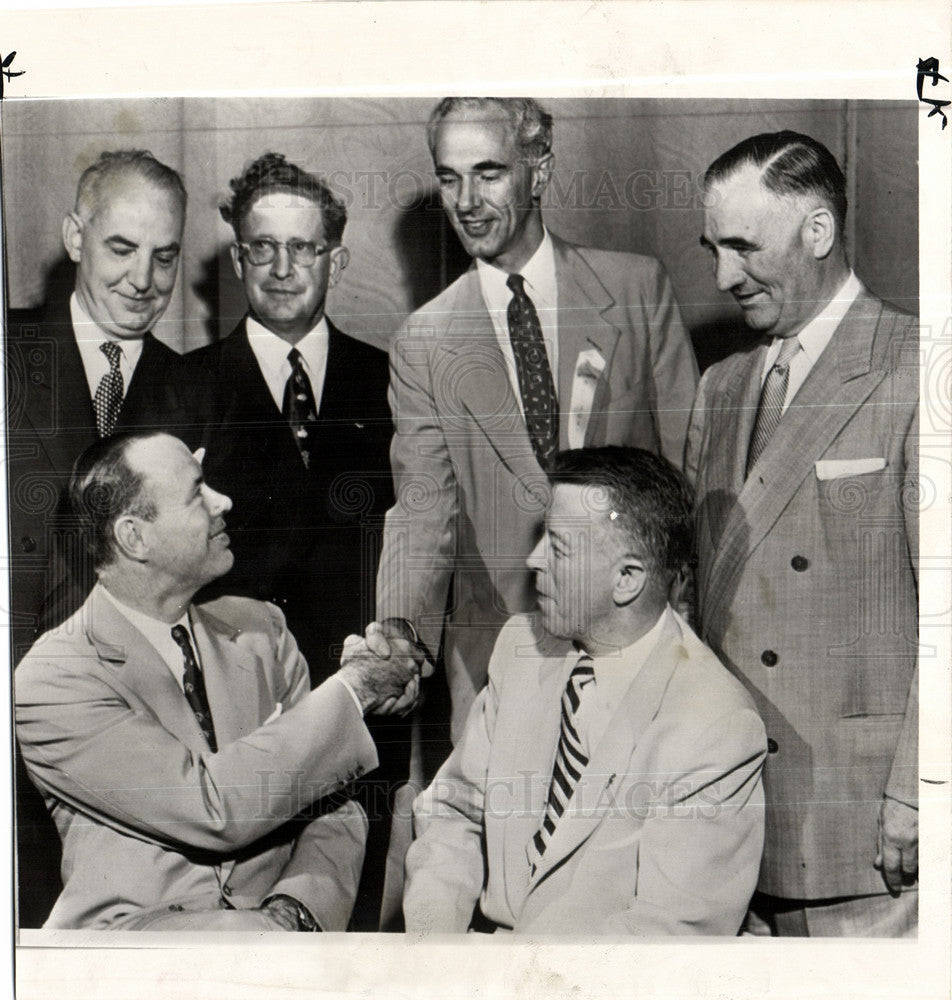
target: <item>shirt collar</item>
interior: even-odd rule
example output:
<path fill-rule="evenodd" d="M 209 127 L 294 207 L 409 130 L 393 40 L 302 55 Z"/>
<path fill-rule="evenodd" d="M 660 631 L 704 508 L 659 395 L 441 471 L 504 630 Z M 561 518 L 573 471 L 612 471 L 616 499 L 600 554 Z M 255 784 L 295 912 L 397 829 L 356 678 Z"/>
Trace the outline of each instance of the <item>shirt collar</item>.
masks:
<path fill-rule="evenodd" d="M 524 279 L 526 291 L 538 310 L 555 308 L 557 295 L 556 288 L 556 272 L 553 242 L 547 229 L 543 226 L 543 239 L 534 254 L 519 272 Z M 476 262 L 477 273 L 484 300 L 490 310 L 506 311 L 513 295 L 506 283 L 510 273 L 478 258 Z"/>
<path fill-rule="evenodd" d="M 121 346 L 124 359 L 128 362 L 130 369 L 134 369 L 143 348 L 143 336 L 124 338 L 104 329 L 91 318 L 80 303 L 78 296 L 74 290 L 70 297 L 69 303 L 72 326 L 77 344 L 84 358 L 100 354 L 99 345 L 104 341 L 113 341 Z"/>
<path fill-rule="evenodd" d="M 819 314 L 810 321 L 797 335 L 802 350 L 810 365 L 814 365 L 822 353 L 863 287 L 852 269 L 845 281 Z M 773 340 L 768 351 L 768 367 L 772 365 L 780 351 L 783 339 L 778 337 Z"/>
<path fill-rule="evenodd" d="M 323 372 L 323 362 L 326 357 L 329 329 L 325 315 L 296 345 L 289 344 L 249 315 L 246 321 L 246 329 L 250 345 L 257 358 L 263 372 L 272 372 L 276 375 L 283 372 L 282 366 L 286 364 L 288 355 L 293 346 L 297 348 L 302 357 L 304 365 L 312 377 Z"/>

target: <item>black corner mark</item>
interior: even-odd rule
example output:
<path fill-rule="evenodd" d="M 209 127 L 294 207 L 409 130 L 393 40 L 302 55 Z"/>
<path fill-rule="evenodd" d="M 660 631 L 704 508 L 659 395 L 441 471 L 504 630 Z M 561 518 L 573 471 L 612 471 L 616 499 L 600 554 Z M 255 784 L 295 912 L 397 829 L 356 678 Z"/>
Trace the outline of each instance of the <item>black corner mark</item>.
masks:
<path fill-rule="evenodd" d="M 940 80 L 949 83 L 948 78 L 939 74 L 939 60 L 934 57 L 925 59 L 920 59 L 917 64 L 917 92 L 920 102 L 931 105 L 932 109 L 926 117 L 931 117 L 937 113 L 942 119 L 941 129 L 945 129 L 948 123 L 947 117 L 942 109 L 952 104 L 952 100 L 939 100 L 923 97 L 923 86 L 926 79 L 930 79 L 933 87 L 937 86 Z"/>
<path fill-rule="evenodd" d="M 0 100 L 2 100 L 4 93 L 4 84 L 13 78 L 24 75 L 25 71 L 14 71 L 9 68 L 17 54 L 15 50 L 4 57 L 0 56 Z"/>

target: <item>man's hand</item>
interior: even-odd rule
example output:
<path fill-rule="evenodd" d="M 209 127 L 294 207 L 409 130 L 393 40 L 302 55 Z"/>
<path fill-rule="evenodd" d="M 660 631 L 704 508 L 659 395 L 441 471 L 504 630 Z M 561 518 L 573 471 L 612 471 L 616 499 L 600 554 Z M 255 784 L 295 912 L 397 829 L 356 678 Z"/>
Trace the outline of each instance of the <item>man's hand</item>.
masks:
<path fill-rule="evenodd" d="M 434 668 L 427 649 L 419 640 L 410 623 L 400 618 L 389 618 L 381 622 L 372 622 L 366 627 L 365 638 L 368 648 L 381 659 L 388 660 L 392 653 L 391 640 L 404 640 L 410 643 L 423 658 L 421 677 L 428 678 L 433 674 Z M 380 715 L 406 715 L 417 703 L 419 696 L 419 681 L 407 687 L 401 696 L 388 699 L 374 709 L 374 713 Z"/>
<path fill-rule="evenodd" d="M 888 796 L 883 799 L 879 819 L 879 849 L 874 864 L 881 871 L 889 891 L 898 895 L 903 885 L 911 885 L 918 878 L 918 810 Z"/>
<path fill-rule="evenodd" d="M 425 655 L 419 647 L 402 638 L 386 639 L 386 655 L 380 655 L 384 650 L 383 643 L 376 643 L 377 653 L 365 639 L 357 636 L 348 636 L 345 641 L 339 676 L 352 687 L 365 713 L 377 711 L 386 706 L 392 712 L 403 706 L 412 706 L 419 694 L 419 680 Z M 433 671 L 431 666 L 427 675 Z"/>

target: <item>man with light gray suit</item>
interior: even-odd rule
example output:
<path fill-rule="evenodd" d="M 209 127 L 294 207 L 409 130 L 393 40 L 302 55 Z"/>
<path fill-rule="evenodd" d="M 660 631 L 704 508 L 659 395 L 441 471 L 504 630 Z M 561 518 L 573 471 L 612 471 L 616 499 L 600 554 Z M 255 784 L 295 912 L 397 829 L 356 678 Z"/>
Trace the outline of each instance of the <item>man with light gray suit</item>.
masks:
<path fill-rule="evenodd" d="M 783 132 L 750 137 L 719 157 L 707 171 L 703 243 L 713 255 L 717 287 L 734 295 L 759 343 L 704 372 L 688 434 L 685 468 L 697 487 L 698 633 L 751 691 L 767 727 L 768 753 L 764 774 L 767 805 L 766 841 L 759 883 L 747 924 L 750 931 L 795 936 L 900 936 L 916 934 L 918 855 L 917 792 L 918 340 L 916 319 L 873 297 L 850 269 L 844 246 L 845 179 L 829 149 L 807 135 Z"/>
<path fill-rule="evenodd" d="M 69 485 L 72 507 L 93 551 L 98 582 L 82 607 L 62 625 L 41 637 L 17 668 L 15 681 L 16 728 L 28 774 L 44 795 L 63 842 L 63 888 L 45 927 L 148 930 L 346 930 L 364 857 L 367 820 L 359 806 L 343 794 L 352 780 L 377 765 L 377 754 L 362 716 L 380 708 L 398 710 L 415 698 L 420 666 L 398 642 L 387 660 L 371 655 L 356 636 L 346 641 L 342 669 L 311 692 L 306 664 L 276 605 L 225 596 L 199 606 L 191 602 L 198 589 L 229 570 L 233 561 L 223 519 L 232 503 L 203 480 L 201 450 L 193 455 L 178 438 L 157 432 L 116 435 L 93 444 L 78 459 Z"/>

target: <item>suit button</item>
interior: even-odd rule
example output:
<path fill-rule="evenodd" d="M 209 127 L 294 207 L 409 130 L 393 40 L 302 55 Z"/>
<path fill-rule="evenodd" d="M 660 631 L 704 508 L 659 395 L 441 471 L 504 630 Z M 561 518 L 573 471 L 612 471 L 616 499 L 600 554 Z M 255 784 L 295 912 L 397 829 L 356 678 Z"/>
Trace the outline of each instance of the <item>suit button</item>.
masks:
<path fill-rule="evenodd" d="M 809 561 L 804 557 L 800 555 L 795 555 L 791 561 L 791 567 L 797 572 L 803 572 L 809 567 Z"/>
<path fill-rule="evenodd" d="M 779 750 L 779 746 L 777 742 L 772 738 L 768 738 L 767 743 L 767 747 L 768 753 L 772 754 L 776 754 Z"/>
<path fill-rule="evenodd" d="M 221 888 L 224 895 L 229 896 L 232 894 L 232 890 L 229 885 L 225 885 Z"/>
<path fill-rule="evenodd" d="M 170 904 L 168 908 L 170 912 L 182 912 L 185 908 L 181 905 L 177 904 Z"/>
<path fill-rule="evenodd" d="M 36 540 L 29 536 L 23 536 L 20 541 L 20 545 L 23 552 L 28 553 L 35 551 L 36 547 Z"/>
<path fill-rule="evenodd" d="M 768 649 L 763 652 L 761 656 L 761 660 L 764 665 L 768 667 L 773 667 L 777 664 L 779 657 L 774 651 Z"/>

